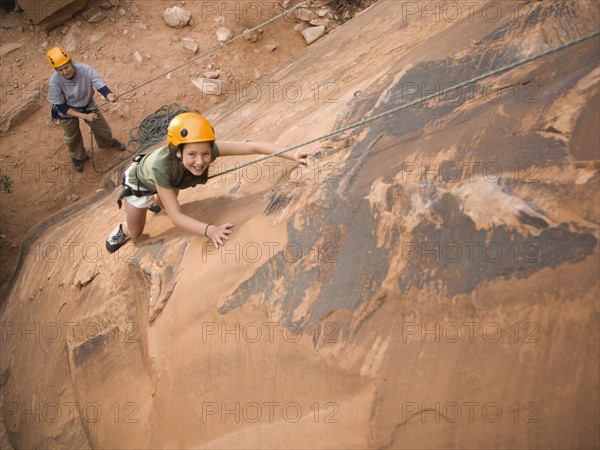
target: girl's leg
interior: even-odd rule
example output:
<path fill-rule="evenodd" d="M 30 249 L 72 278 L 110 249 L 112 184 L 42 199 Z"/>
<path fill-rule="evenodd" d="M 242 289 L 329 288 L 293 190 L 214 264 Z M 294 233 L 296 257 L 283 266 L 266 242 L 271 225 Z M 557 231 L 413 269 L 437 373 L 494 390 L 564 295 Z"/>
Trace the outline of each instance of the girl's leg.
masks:
<path fill-rule="evenodd" d="M 146 219 L 147 208 L 137 208 L 125 200 L 126 222 L 123 227 L 125 234 L 131 238 L 134 239 L 140 236 L 144 230 Z"/>

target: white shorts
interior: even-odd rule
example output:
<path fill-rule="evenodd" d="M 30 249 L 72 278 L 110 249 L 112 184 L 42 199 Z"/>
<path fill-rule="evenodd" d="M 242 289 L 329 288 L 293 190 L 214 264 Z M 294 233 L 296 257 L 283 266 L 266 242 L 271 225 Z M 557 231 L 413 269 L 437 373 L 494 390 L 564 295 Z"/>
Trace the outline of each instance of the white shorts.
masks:
<path fill-rule="evenodd" d="M 125 200 L 131 205 L 139 209 L 149 208 L 151 205 L 155 203 L 154 195 L 143 196 L 139 197 L 133 195 L 124 197 Z M 139 188 L 127 182 L 130 172 L 135 168 L 133 163 L 125 172 L 125 185 L 137 190 Z"/>

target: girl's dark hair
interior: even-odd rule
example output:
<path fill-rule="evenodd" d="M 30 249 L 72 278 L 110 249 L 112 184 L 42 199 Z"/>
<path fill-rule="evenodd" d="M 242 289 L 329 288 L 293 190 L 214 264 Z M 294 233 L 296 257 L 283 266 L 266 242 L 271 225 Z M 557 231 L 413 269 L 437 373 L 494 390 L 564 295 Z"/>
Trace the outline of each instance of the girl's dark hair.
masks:
<path fill-rule="evenodd" d="M 185 173 L 185 168 L 181 159 L 177 157 L 177 152 L 181 152 L 182 155 L 185 144 L 181 144 L 176 146 L 169 144 L 168 149 L 171 157 L 171 161 L 169 175 L 169 182 L 173 187 L 177 187 L 183 180 Z"/>

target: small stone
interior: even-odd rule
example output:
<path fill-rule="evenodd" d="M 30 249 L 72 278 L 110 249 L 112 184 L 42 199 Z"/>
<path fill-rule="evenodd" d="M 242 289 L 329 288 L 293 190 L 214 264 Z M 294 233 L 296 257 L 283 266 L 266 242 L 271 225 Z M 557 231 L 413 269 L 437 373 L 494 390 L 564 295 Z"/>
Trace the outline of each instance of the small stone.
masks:
<path fill-rule="evenodd" d="M 257 42 L 258 38 L 258 33 L 255 31 L 250 31 L 247 29 L 245 29 L 241 31 L 243 35 L 245 40 L 250 43 L 253 43 Z"/>
<path fill-rule="evenodd" d="M 183 47 L 184 49 L 190 51 L 190 52 L 195 54 L 197 51 L 199 46 L 198 45 L 193 39 L 189 38 L 184 38 L 182 39 Z"/>
<path fill-rule="evenodd" d="M 272 43 L 274 44 L 269 44 L 265 45 L 265 49 L 270 53 L 274 51 L 277 47 L 277 44 Z"/>
<path fill-rule="evenodd" d="M 205 71 L 204 73 L 204 77 L 210 79 L 216 79 L 223 73 L 221 70 L 218 70 L 214 71 Z"/>
<path fill-rule="evenodd" d="M 118 3 L 112 4 L 114 3 L 109 0 L 104 0 L 100 2 L 99 1 L 98 6 L 101 8 L 106 10 L 111 8 L 117 4 Z"/>
<path fill-rule="evenodd" d="M 71 194 L 70 199 L 71 201 L 75 201 L 79 200 L 79 196 L 75 194 Z"/>
<path fill-rule="evenodd" d="M 143 60 L 143 56 L 138 52 L 140 51 L 136 51 L 134 54 L 134 56 L 139 63 L 141 63 Z"/>
<path fill-rule="evenodd" d="M 68 52 L 73 52 L 77 50 L 77 41 L 73 33 L 74 32 L 69 31 L 64 38 L 62 42 L 62 47 Z"/>
<path fill-rule="evenodd" d="M 230 40 L 234 35 L 233 31 L 229 29 L 224 27 L 220 27 L 217 31 L 216 33 L 217 39 L 219 42 L 226 42 Z"/>
<path fill-rule="evenodd" d="M 191 18 L 191 13 L 188 11 L 178 6 L 174 6 L 163 11 L 163 18 L 166 24 L 171 27 L 176 28 L 181 28 L 187 25 Z"/>
<path fill-rule="evenodd" d="M 255 80 L 259 80 L 261 78 L 261 74 L 258 68 L 254 67 L 254 78 Z"/>
<path fill-rule="evenodd" d="M 313 43 L 320 38 L 325 34 L 325 26 L 318 26 L 316 27 L 312 27 L 305 29 L 302 33 L 306 41 L 307 45 L 309 45 Z"/>
<path fill-rule="evenodd" d="M 196 87 L 203 93 L 209 95 L 220 95 L 223 93 L 226 83 L 227 82 L 219 80 L 204 78 L 197 78 L 191 80 L 195 87 Z"/>
<path fill-rule="evenodd" d="M 321 7 L 317 9 L 317 15 L 320 17 L 324 17 L 328 14 L 329 10 L 328 9 L 324 7 Z"/>
<path fill-rule="evenodd" d="M 6 239 L 6 235 L 4 234 L 0 234 L 0 239 Z"/>
<path fill-rule="evenodd" d="M 82 14 L 83 19 L 90 23 L 98 23 L 105 19 L 105 17 L 101 10 L 95 6 L 94 6 L 84 11 Z M 81 26 L 81 22 L 77 22 L 77 26 Z"/>
<path fill-rule="evenodd" d="M 296 11 L 296 16 L 299 20 L 303 21 L 308 22 L 314 18 L 314 14 L 311 9 L 305 8 L 298 8 Z"/>

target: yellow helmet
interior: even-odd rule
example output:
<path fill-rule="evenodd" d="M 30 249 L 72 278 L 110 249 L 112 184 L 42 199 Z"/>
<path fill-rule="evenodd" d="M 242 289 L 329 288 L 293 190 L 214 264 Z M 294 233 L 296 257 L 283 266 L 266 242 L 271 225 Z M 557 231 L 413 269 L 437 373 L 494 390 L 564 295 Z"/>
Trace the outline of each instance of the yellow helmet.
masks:
<path fill-rule="evenodd" d="M 49 64 L 55 69 L 56 69 L 71 61 L 70 55 L 61 47 L 55 47 L 50 49 L 46 54 Z"/>
<path fill-rule="evenodd" d="M 169 124 L 167 134 L 167 144 L 172 145 L 176 147 L 182 144 L 197 142 L 215 141 L 215 136 L 213 128 L 209 122 L 200 114 L 193 112 L 186 112 L 180 114 L 173 118 Z"/>

